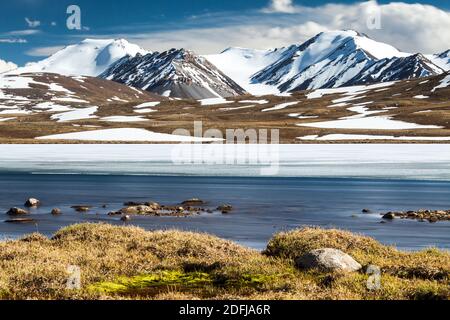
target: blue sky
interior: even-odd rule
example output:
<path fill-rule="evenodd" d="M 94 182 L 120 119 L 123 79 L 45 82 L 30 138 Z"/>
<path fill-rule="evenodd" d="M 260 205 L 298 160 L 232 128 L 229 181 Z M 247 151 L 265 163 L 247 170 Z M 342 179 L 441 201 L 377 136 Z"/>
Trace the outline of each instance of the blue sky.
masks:
<path fill-rule="evenodd" d="M 246 46 L 260 48 L 274 47 L 301 42 L 318 32 L 330 29 L 361 29 L 375 39 L 402 46 L 402 49 L 413 51 L 437 51 L 450 48 L 449 28 L 450 24 L 450 0 L 407 1 L 402 1 L 402 7 L 395 6 L 388 1 L 369 1 L 383 9 L 383 27 L 379 30 L 365 30 L 365 20 L 361 18 L 368 2 L 337 0 L 333 1 L 279 0 L 221 0 L 129 0 L 125 1 L 105 0 L 17 0 L 0 3 L 0 58 L 21 65 L 29 61 L 39 60 L 66 45 L 75 43 L 87 37 L 100 38 L 125 38 L 149 50 L 163 50 L 172 47 L 186 47 L 202 53 L 210 53 L 219 51 L 229 46 Z M 77 4 L 81 9 L 82 30 L 68 30 L 66 26 L 66 8 L 72 4 Z M 418 7 L 415 3 L 431 5 Z M 410 25 L 404 21 L 411 16 Z M 439 35 L 434 39 L 428 39 L 435 35 Z"/>

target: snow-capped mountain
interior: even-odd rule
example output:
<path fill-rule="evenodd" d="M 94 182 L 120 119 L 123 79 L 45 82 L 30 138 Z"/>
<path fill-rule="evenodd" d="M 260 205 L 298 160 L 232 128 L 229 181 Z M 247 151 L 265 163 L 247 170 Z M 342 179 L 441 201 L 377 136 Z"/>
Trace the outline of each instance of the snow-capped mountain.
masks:
<path fill-rule="evenodd" d="M 251 93 L 256 94 L 302 90 L 348 86 L 364 83 L 380 82 L 414 78 L 441 74 L 447 69 L 442 65 L 449 62 L 448 52 L 435 56 L 431 59 L 420 54 L 415 55 L 403 52 L 387 44 L 375 41 L 366 36 L 355 31 L 349 30 L 324 32 L 319 34 L 302 44 L 273 50 L 255 52 L 247 49 L 229 49 L 218 55 L 206 56 L 225 73 Z M 234 75 L 241 69 L 248 70 L 246 75 L 251 74 L 246 78 Z M 266 62 L 268 63 L 258 71 L 253 71 Z M 435 62 L 440 58 L 440 66 Z M 248 65 L 254 67 L 252 70 Z"/>
<path fill-rule="evenodd" d="M 181 98 L 203 99 L 221 97 L 226 97 L 244 94 L 245 90 L 220 71 L 212 64 L 203 57 L 196 55 L 190 51 L 182 49 L 172 49 L 163 53 L 156 52 L 145 55 L 127 56 L 114 63 L 104 72 L 99 77 L 114 81 L 145 90 L 157 93 L 166 96 Z"/>
<path fill-rule="evenodd" d="M 431 55 L 427 56 L 428 59 L 434 63 L 434 64 L 443 69 L 446 71 L 450 71 L 450 50 L 448 50 L 444 52 L 439 54 Z"/>
<path fill-rule="evenodd" d="M 383 59 L 376 62 L 360 72 L 357 76 L 349 80 L 344 86 L 347 86 L 380 82 L 386 82 L 410 79 L 430 76 L 442 74 L 445 71 L 434 64 L 424 56 L 421 54 L 415 54 L 410 56 L 388 59 Z"/>
<path fill-rule="evenodd" d="M 247 91 L 256 94 L 260 93 L 265 95 L 269 92 L 278 93 L 276 87 L 259 83 L 253 83 L 250 81 L 253 75 L 263 69 L 279 60 L 288 49 L 288 48 L 275 49 L 271 50 L 262 50 L 243 48 L 232 48 L 225 49 L 221 54 L 207 55 L 203 56 L 228 76 L 239 84 L 243 88 Z"/>
<path fill-rule="evenodd" d="M 47 59 L 37 62 L 28 64 L 24 67 L 17 69 L 14 73 L 26 73 L 39 72 L 56 73 L 68 76 L 97 76 L 106 70 L 109 66 L 125 56 L 134 56 L 137 54 L 147 54 L 149 52 L 123 39 L 87 39 L 77 44 L 68 46 L 52 55 Z"/>
<path fill-rule="evenodd" d="M 8 62 L 0 59 L 0 73 L 8 72 L 9 71 L 13 70 L 17 68 L 17 65 L 11 62 Z"/>

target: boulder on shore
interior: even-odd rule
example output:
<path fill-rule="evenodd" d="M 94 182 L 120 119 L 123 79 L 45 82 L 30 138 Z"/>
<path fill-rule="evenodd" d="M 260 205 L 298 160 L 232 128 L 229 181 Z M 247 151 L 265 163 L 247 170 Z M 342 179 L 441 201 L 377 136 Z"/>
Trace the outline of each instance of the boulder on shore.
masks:
<path fill-rule="evenodd" d="M 24 204 L 25 207 L 30 207 L 30 208 L 39 206 L 40 205 L 40 201 L 38 199 L 34 198 L 29 198 L 29 200 L 28 198 Z"/>
<path fill-rule="evenodd" d="M 298 257 L 295 261 L 297 267 L 303 269 L 315 269 L 326 272 L 354 272 L 359 270 L 363 267 L 349 255 L 342 251 L 337 249 L 331 248 L 323 248 L 319 249 L 313 250 L 306 254 L 300 257 Z"/>
<path fill-rule="evenodd" d="M 24 215 L 29 213 L 29 212 L 23 209 L 15 207 L 11 208 L 10 208 L 6 214 L 11 215 Z"/>

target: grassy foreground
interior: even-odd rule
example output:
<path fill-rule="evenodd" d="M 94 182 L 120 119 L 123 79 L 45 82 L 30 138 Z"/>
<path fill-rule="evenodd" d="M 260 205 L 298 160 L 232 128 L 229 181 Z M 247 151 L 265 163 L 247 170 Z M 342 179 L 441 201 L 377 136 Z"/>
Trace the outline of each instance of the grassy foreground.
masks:
<path fill-rule="evenodd" d="M 172 231 L 149 232 L 135 227 L 120 227 L 103 224 L 79 224 L 62 229 L 50 239 L 40 234 L 32 234 L 19 240 L 0 243 L 0 299 L 7 299 L 450 299 L 450 253 L 433 249 L 411 253 L 403 252 L 383 245 L 370 238 L 343 231 L 308 228 L 277 234 L 269 242 L 266 250 L 261 253 L 206 234 Z M 334 274 L 297 270 L 294 263 L 296 257 L 311 250 L 324 247 L 337 248 L 351 255 L 364 266 L 371 264 L 379 266 L 382 271 L 380 290 L 367 290 L 368 275 L 363 272 L 344 274 Z M 79 266 L 81 273 L 81 289 L 67 289 L 68 265 Z"/>

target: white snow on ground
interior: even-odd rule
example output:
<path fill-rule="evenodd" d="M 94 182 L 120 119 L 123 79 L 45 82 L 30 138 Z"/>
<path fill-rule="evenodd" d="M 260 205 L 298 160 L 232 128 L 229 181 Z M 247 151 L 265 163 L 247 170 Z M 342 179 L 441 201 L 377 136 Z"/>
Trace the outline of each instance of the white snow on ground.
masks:
<path fill-rule="evenodd" d="M 369 115 L 374 114 L 385 112 L 389 111 L 387 110 L 378 110 L 370 111 L 367 107 L 363 106 L 366 104 L 362 104 L 360 105 L 356 105 L 353 107 L 348 108 L 346 109 L 352 112 L 359 113 L 356 115 L 341 118 L 342 120 L 351 119 L 358 119 L 363 118 Z"/>
<path fill-rule="evenodd" d="M 35 81 L 31 75 L 7 75 L 3 76 L 0 76 L 0 89 L 27 89 L 31 88 L 29 84 L 34 84 L 41 85 L 49 87 L 48 91 L 62 92 L 70 95 L 74 93 L 58 84 L 54 83 L 44 83 Z"/>
<path fill-rule="evenodd" d="M 0 114 L 6 115 L 11 114 L 28 114 L 32 113 L 30 111 L 14 108 L 15 109 L 11 109 L 0 111 Z"/>
<path fill-rule="evenodd" d="M 325 95 L 338 94 L 342 94 L 354 96 L 355 95 L 361 94 L 370 90 L 389 87 L 397 82 L 386 82 L 384 83 L 379 83 L 371 85 L 365 86 L 358 86 L 346 87 L 326 89 L 318 89 L 306 95 L 308 99 L 314 99 L 321 98 Z"/>
<path fill-rule="evenodd" d="M 438 89 L 445 88 L 450 86 L 450 75 L 448 75 L 443 79 L 442 79 L 439 85 L 432 89 L 432 92 L 435 92 L 437 88 Z"/>
<path fill-rule="evenodd" d="M 339 104 L 335 104 L 328 106 L 328 108 L 343 107 L 348 105 L 348 103 L 337 103 Z"/>
<path fill-rule="evenodd" d="M 299 103 L 298 101 L 294 101 L 296 102 L 291 102 L 280 104 L 277 105 L 271 108 L 263 109 L 262 112 L 265 112 L 279 110 L 286 108 L 290 106 L 295 105 Z"/>
<path fill-rule="evenodd" d="M 425 84 L 429 82 L 429 80 L 426 80 L 419 83 L 420 84 Z"/>
<path fill-rule="evenodd" d="M 77 120 L 97 118 L 97 116 L 93 115 L 98 109 L 99 108 L 95 106 L 93 107 L 89 107 L 75 110 L 58 114 L 51 115 L 51 119 L 56 120 L 59 122 L 64 122 Z"/>
<path fill-rule="evenodd" d="M 344 140 L 404 140 L 425 141 L 450 141 L 450 137 L 433 137 L 401 136 L 396 136 L 374 135 L 368 135 L 346 134 L 330 134 L 323 136 L 319 137 L 318 135 L 314 135 L 299 137 L 296 139 L 305 140 L 323 141 Z"/>
<path fill-rule="evenodd" d="M 69 97 L 54 97 L 50 100 L 54 101 L 65 102 L 82 103 L 89 103 L 88 101 L 77 98 Z"/>
<path fill-rule="evenodd" d="M 143 116 L 107 116 L 109 117 L 104 117 L 100 119 L 101 121 L 114 122 L 136 122 L 149 121 L 149 119 L 143 118 L 141 117 Z"/>
<path fill-rule="evenodd" d="M 41 140 L 71 140 L 94 141 L 120 141 L 124 142 L 129 141 L 166 142 L 204 142 L 221 141 L 224 139 L 208 138 L 201 138 L 188 136 L 174 135 L 154 132 L 143 129 L 131 128 L 119 128 L 115 129 L 110 129 L 89 131 L 52 135 L 35 138 Z"/>
<path fill-rule="evenodd" d="M 34 106 L 33 109 L 42 109 L 48 112 L 62 112 L 71 111 L 75 110 L 75 109 L 68 106 L 64 106 L 62 105 L 56 104 L 53 102 L 43 102 Z"/>
<path fill-rule="evenodd" d="M 428 113 L 433 111 L 431 110 L 424 110 L 415 112 L 416 113 Z"/>
<path fill-rule="evenodd" d="M 246 103 L 259 104 L 261 105 L 269 103 L 269 101 L 267 100 L 242 100 L 238 102 L 241 103 Z"/>
<path fill-rule="evenodd" d="M 232 101 L 227 101 L 226 99 L 222 98 L 207 98 L 209 99 L 205 99 L 199 100 L 202 106 L 215 105 L 219 104 L 223 104 L 232 103 Z"/>
<path fill-rule="evenodd" d="M 111 100 L 121 102 L 125 102 L 125 103 L 129 101 L 120 98 L 116 96 L 115 96 L 111 98 Z"/>
<path fill-rule="evenodd" d="M 312 119 L 320 117 L 318 116 L 311 116 L 303 115 L 299 113 L 291 113 L 287 115 L 290 117 L 291 117 L 299 119 Z"/>
<path fill-rule="evenodd" d="M 299 119 L 312 119 L 319 118 L 319 116 L 299 116 L 295 118 Z"/>
<path fill-rule="evenodd" d="M 134 110 L 135 113 L 139 113 L 142 114 L 156 112 L 158 111 L 150 108 L 142 108 L 144 109 L 140 109 Z"/>
<path fill-rule="evenodd" d="M 218 110 L 223 111 L 230 111 L 244 109 L 253 108 L 256 106 L 254 105 L 248 105 L 250 106 L 235 107 L 225 108 L 221 108 Z"/>
<path fill-rule="evenodd" d="M 147 103 L 143 103 L 136 106 L 133 108 L 138 109 L 151 107 L 155 107 L 161 103 L 159 102 L 145 102 Z"/>
<path fill-rule="evenodd" d="M 350 102 L 350 101 L 359 100 L 364 98 L 367 96 L 354 96 L 350 95 L 350 96 L 345 97 L 333 100 L 332 101 L 333 104 L 336 104 Z"/>
<path fill-rule="evenodd" d="M 10 118 L 0 118 L 0 122 L 3 122 L 16 119 L 17 118 L 14 117 Z"/>
<path fill-rule="evenodd" d="M 419 99 L 428 99 L 429 97 L 430 96 L 421 95 L 417 95 L 412 98 Z"/>
<path fill-rule="evenodd" d="M 343 120 L 339 120 L 319 122 L 299 124 L 296 125 L 301 126 L 318 128 L 349 129 L 386 130 L 418 129 L 429 129 L 442 128 L 442 127 L 431 125 L 422 125 L 395 120 L 393 120 L 388 116 L 374 116 L 372 117 L 347 119 Z"/>

